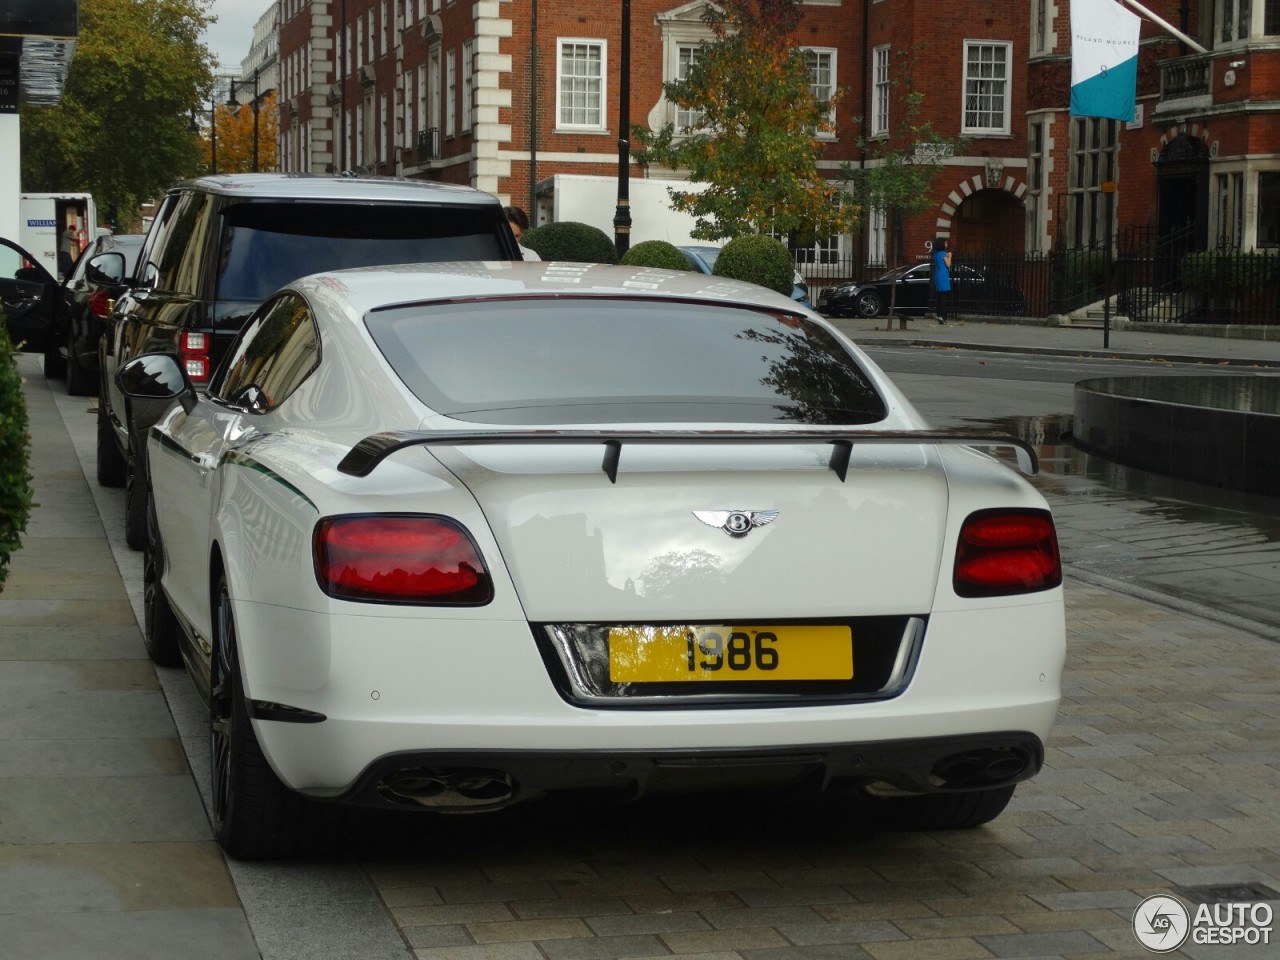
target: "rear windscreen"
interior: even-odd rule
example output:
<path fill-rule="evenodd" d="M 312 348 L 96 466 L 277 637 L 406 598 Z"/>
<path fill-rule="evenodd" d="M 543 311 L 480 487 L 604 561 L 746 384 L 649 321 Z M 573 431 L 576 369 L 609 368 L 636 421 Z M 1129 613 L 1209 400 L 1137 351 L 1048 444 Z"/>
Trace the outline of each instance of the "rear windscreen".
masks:
<path fill-rule="evenodd" d="M 657 299 L 561 298 L 545 297 L 415 305 L 371 312 L 365 320 L 381 352 L 407 386 L 432 410 L 458 419 L 498 424 L 709 422 L 860 424 L 883 420 L 887 407 L 870 380 L 835 335 L 805 317 L 734 306 Z"/>
<path fill-rule="evenodd" d="M 224 230 L 220 251 L 217 298 L 221 300 L 262 301 L 279 288 L 304 275 L 340 269 L 408 263 L 508 259 L 496 232 L 501 219 L 493 206 L 352 204 L 252 203 L 229 207 L 224 213 Z"/>

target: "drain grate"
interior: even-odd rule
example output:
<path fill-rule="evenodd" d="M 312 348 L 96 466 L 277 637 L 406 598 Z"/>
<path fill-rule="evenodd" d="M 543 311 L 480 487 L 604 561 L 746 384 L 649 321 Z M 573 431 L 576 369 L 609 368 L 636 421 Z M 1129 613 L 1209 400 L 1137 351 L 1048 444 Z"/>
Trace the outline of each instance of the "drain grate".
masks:
<path fill-rule="evenodd" d="M 1261 883 L 1238 883 L 1214 884 L 1173 888 L 1174 892 L 1190 902 L 1200 904 L 1233 903 L 1280 900 L 1280 893 Z"/>

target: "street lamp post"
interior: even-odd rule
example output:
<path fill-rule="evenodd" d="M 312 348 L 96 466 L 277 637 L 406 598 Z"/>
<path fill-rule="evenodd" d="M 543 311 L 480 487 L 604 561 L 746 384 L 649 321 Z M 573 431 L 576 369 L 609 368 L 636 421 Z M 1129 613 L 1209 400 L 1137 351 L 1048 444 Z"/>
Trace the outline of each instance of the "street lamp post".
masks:
<path fill-rule="evenodd" d="M 252 172 L 259 172 L 259 86 L 260 68 L 255 68 L 252 75 L 253 95 L 252 107 L 253 115 Z M 245 84 L 245 80 L 232 78 L 230 82 L 230 93 L 226 106 L 238 108 L 240 104 L 236 97 L 236 88 Z"/>
<path fill-rule="evenodd" d="M 629 201 L 629 111 L 630 89 L 629 77 L 630 67 L 630 0 L 621 0 L 621 51 L 619 97 L 618 182 L 617 204 L 614 221 L 616 251 L 620 258 L 628 252 L 630 245 L 630 234 L 632 222 Z"/>
<path fill-rule="evenodd" d="M 216 122 L 217 96 L 215 90 L 210 93 L 210 174 L 217 174 L 217 157 L 216 148 L 217 144 L 216 133 Z M 199 128 L 195 118 L 195 110 L 192 109 L 189 129 L 190 133 L 198 133 Z"/>

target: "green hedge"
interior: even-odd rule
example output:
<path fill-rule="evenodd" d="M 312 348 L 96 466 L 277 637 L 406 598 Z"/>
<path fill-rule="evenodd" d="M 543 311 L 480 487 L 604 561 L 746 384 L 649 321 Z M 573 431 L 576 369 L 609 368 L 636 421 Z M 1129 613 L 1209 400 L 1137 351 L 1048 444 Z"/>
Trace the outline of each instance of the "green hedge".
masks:
<path fill-rule="evenodd" d="M 1194 289 L 1214 289 L 1229 293 L 1237 293 L 1260 288 L 1280 282 L 1280 257 L 1273 253 L 1230 251 L 1204 251 L 1185 254 L 1180 261 L 1180 272 L 1184 286 Z"/>
<path fill-rule="evenodd" d="M 795 269 L 792 255 L 786 246 L 776 239 L 761 235 L 744 235 L 730 240 L 721 251 L 716 260 L 712 272 L 716 275 L 756 283 L 788 295 L 793 291 Z"/>
<path fill-rule="evenodd" d="M 652 240 L 641 242 L 628 250 L 621 259 L 621 263 L 627 265 L 658 268 L 681 271 L 689 271 L 693 269 L 685 255 L 674 245 L 666 241 Z"/>
<path fill-rule="evenodd" d="M 618 262 L 615 242 L 598 228 L 584 223 L 569 221 L 548 223 L 524 233 L 521 241 L 522 245 L 534 251 L 544 260 L 615 264 Z"/>
<path fill-rule="evenodd" d="M 5 326 L 0 322 L 0 592 L 6 580 L 11 553 L 20 547 L 32 500 L 28 462 L 29 450 L 28 421 L 20 376 L 16 365 L 15 354 Z"/>

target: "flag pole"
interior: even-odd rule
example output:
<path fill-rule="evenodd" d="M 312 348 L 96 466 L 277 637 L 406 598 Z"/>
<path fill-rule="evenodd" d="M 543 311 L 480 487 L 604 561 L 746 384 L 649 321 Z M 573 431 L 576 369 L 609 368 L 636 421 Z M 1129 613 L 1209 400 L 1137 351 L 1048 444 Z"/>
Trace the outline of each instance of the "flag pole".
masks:
<path fill-rule="evenodd" d="M 1124 4 L 1132 8 L 1140 14 L 1170 33 L 1176 38 L 1197 52 L 1203 54 L 1210 53 L 1205 47 L 1176 28 L 1135 0 L 1119 0 Z"/>

